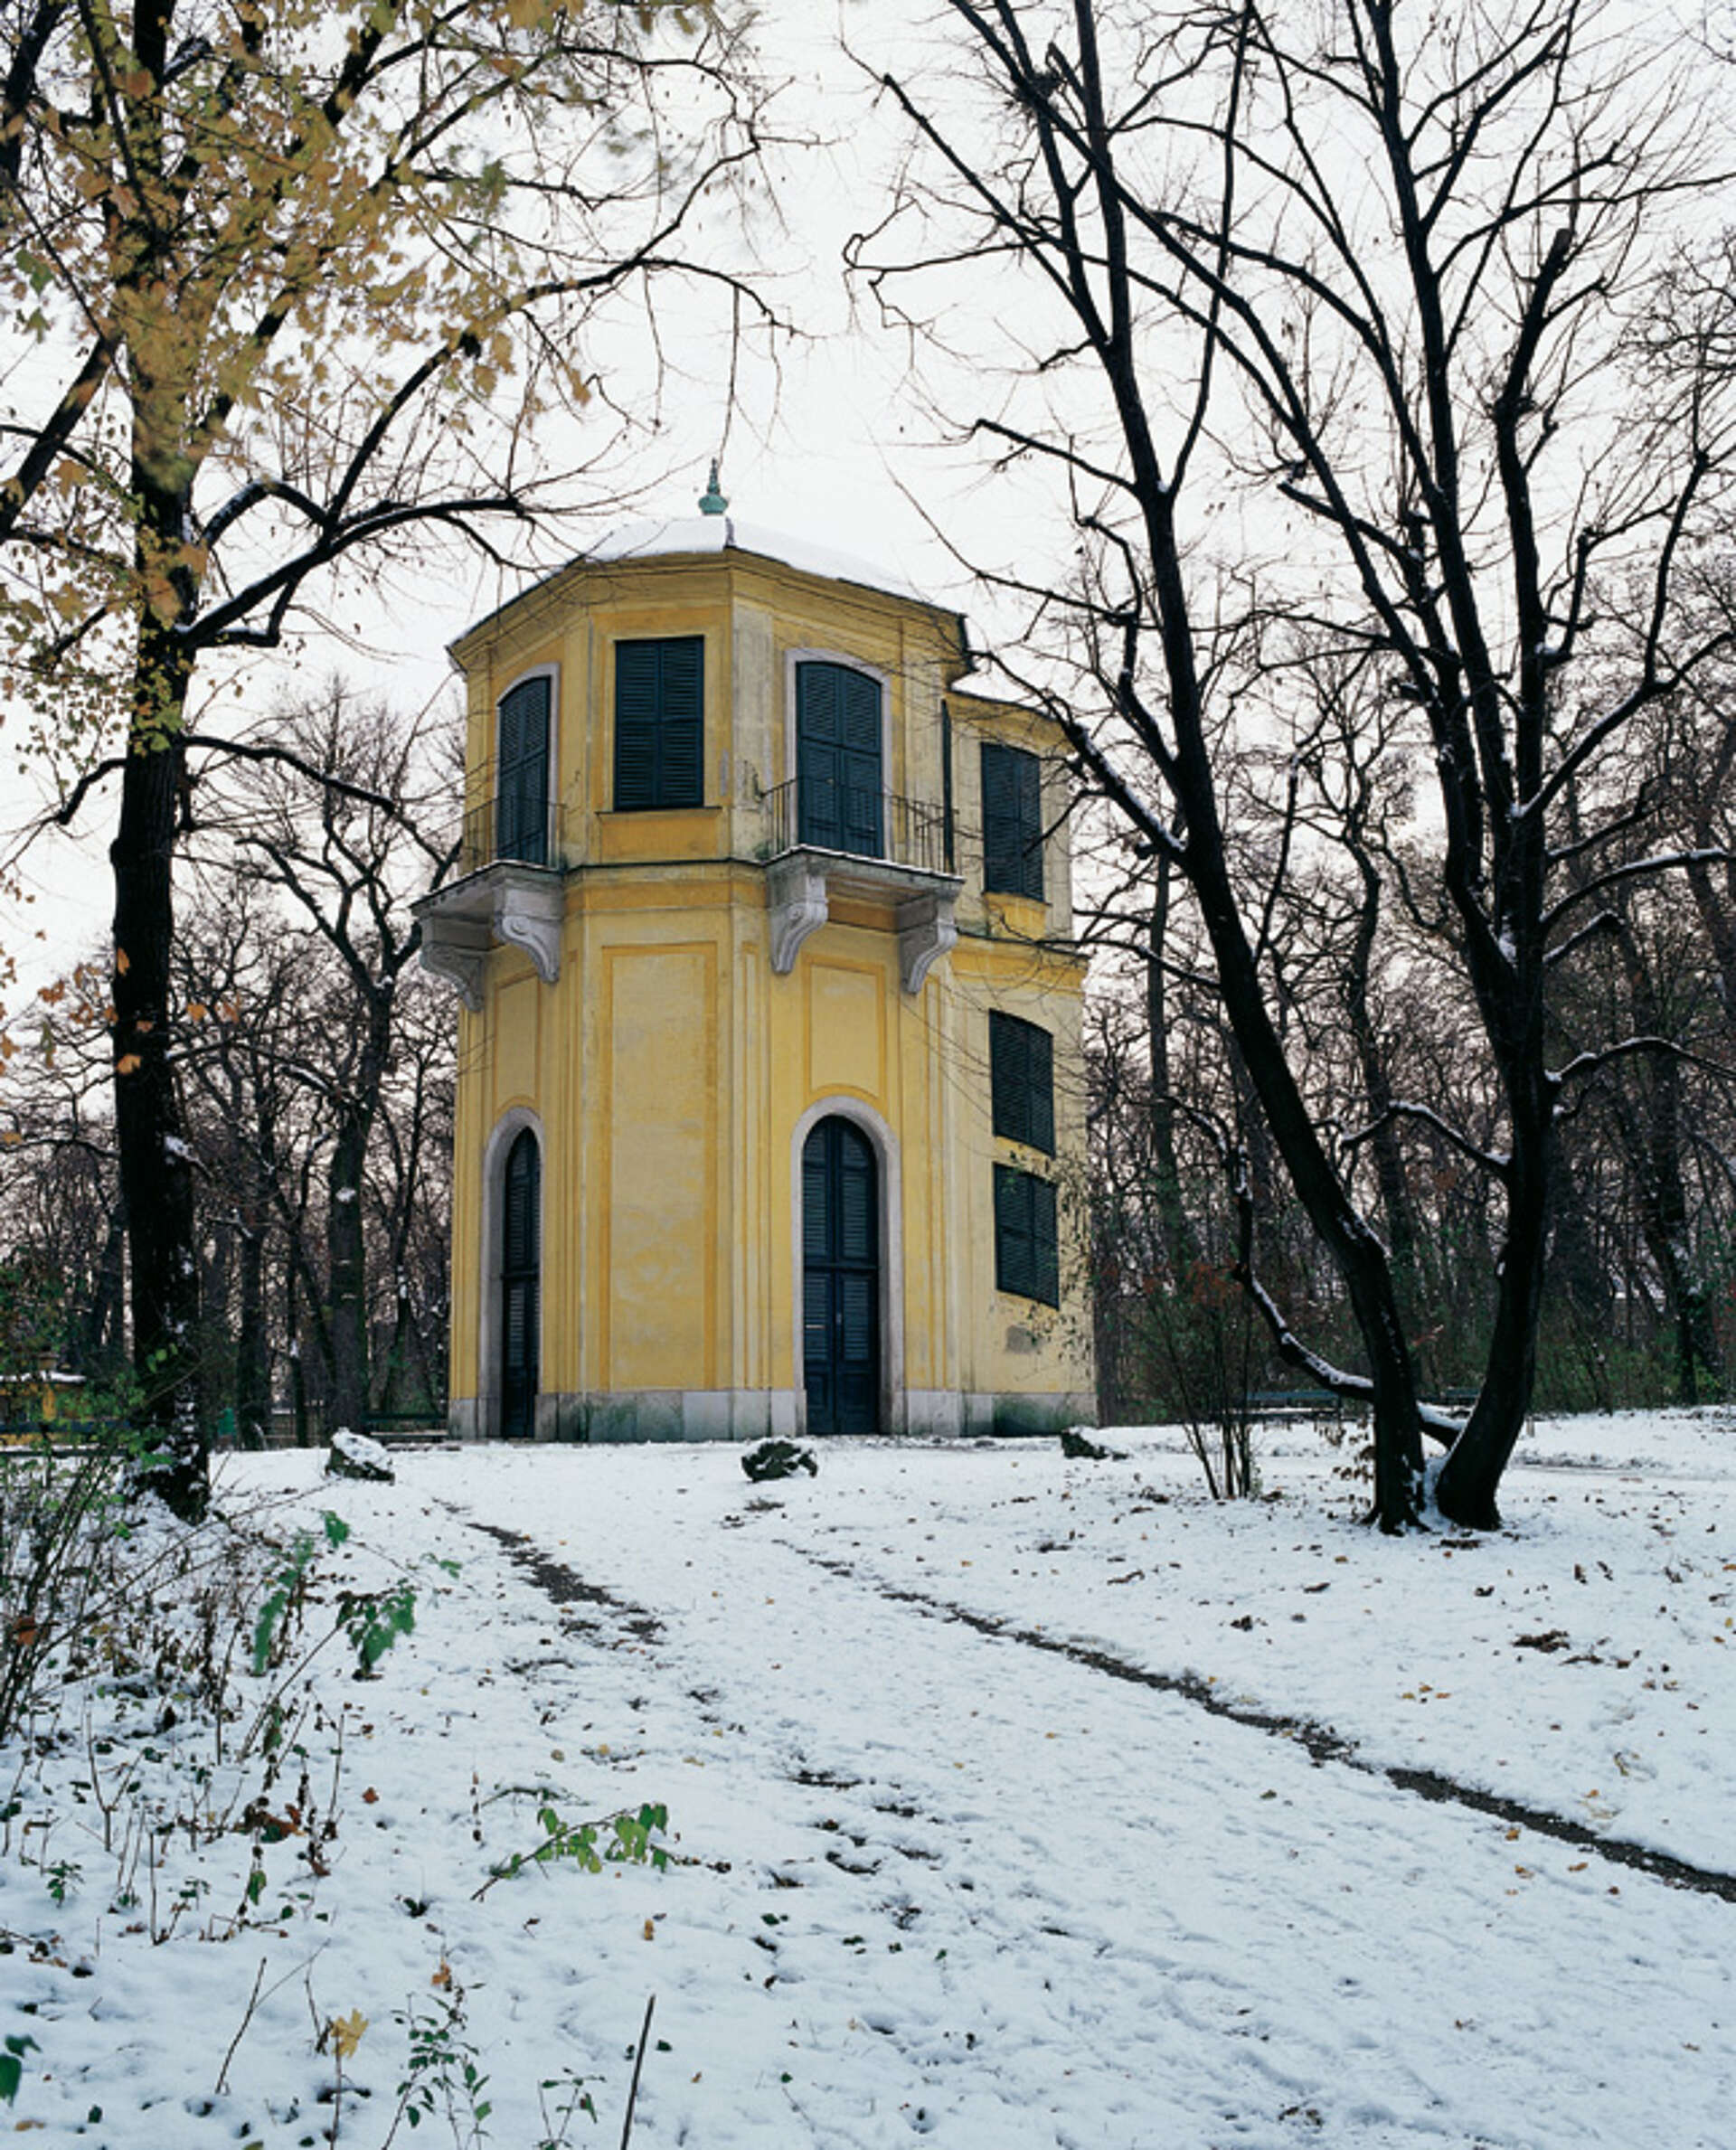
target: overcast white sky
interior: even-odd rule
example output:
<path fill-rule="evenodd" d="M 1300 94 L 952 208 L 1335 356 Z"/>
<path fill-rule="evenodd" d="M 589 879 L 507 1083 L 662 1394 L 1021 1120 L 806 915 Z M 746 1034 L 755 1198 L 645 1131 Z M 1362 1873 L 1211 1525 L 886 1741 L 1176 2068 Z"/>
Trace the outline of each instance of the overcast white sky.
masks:
<path fill-rule="evenodd" d="M 903 139 L 901 124 L 875 101 L 872 78 L 845 56 L 840 39 L 854 42 L 869 66 L 956 83 L 958 42 L 939 0 L 760 0 L 760 38 L 767 75 L 786 84 L 772 114 L 787 134 L 807 138 L 771 158 L 772 198 L 749 234 L 769 301 L 801 332 L 769 347 L 761 336 L 741 344 L 731 410 L 728 316 L 714 298 L 685 303 L 665 291 L 657 324 L 664 386 L 655 401 L 641 334 L 598 349 L 612 399 L 638 422 L 629 470 L 646 490 L 630 513 L 690 515 L 728 419 L 723 487 L 743 521 L 877 561 L 971 618 L 978 645 L 1006 644 L 1016 623 L 974 588 L 928 523 L 930 517 L 967 559 L 1035 567 L 1070 556 L 1073 540 L 1033 476 L 986 477 L 978 457 L 940 450 L 907 374 L 902 338 L 878 324 L 868 295 L 847 290 L 840 256 L 846 238 L 882 216 Z M 524 583 L 472 561 L 419 571 L 382 603 L 364 589 L 343 590 L 344 622 L 358 624 L 364 654 L 314 644 L 254 666 L 234 707 L 264 713 L 278 695 L 341 665 L 418 710 L 451 693 L 446 644 Z M 102 798 L 88 816 L 82 844 L 42 844 L 24 869 L 38 901 L 23 919 L 0 909 L 0 936 L 19 955 L 26 989 L 106 938 L 108 902 L 104 851 L 112 802 Z M 943 322 L 949 333 L 1014 352 L 1034 299 L 1030 284 L 992 284 L 972 276 L 969 307 Z M 47 775 L 20 772 L 0 731 L 0 841 L 42 808 Z M 703 258 L 735 267 L 744 252 L 739 216 L 721 207 L 697 234 Z M 1683 52 L 1680 18 L 1697 0 L 1679 0 L 1648 18 L 1652 34 Z M 1238 535 L 1237 549 L 1288 551 L 1293 539 L 1280 519 Z M 587 532 L 572 523 L 542 552 L 545 562 L 581 550 Z M 978 409 L 995 405 L 995 383 L 979 367 L 967 376 Z M 929 298 L 944 308 L 951 295 L 943 281 Z"/>

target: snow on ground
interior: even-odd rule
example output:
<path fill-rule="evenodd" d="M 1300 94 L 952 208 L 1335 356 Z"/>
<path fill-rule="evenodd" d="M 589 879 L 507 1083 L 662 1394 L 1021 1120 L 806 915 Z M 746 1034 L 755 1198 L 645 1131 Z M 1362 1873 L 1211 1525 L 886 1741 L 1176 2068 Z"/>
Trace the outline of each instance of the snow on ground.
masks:
<path fill-rule="evenodd" d="M 1736 1417 L 1715 1410 L 1543 1424 L 1508 1478 L 1505 1530 L 1384 1541 L 1357 1526 L 1352 1459 L 1305 1426 L 1260 1435 L 1264 1499 L 1214 1508 L 1175 1432 L 1109 1435 L 1125 1460 L 1068 1462 L 1049 1444 L 826 1443 L 818 1476 L 750 1486 L 731 1447 L 399 1452 L 393 1486 L 326 1480 L 306 1454 L 234 1460 L 224 1482 L 231 1506 L 273 1495 L 279 1534 L 334 1512 L 353 1535 L 312 1561 L 307 1640 L 330 1627 L 340 1591 L 415 1584 L 416 1626 L 360 1681 L 338 1645 L 316 1656 L 276 1774 L 237 1716 L 220 1759 L 171 1654 L 62 1690 L 59 1718 L 5 1755 L 0 2032 L 33 2038 L 10 2119 L 61 2143 L 141 2150 L 385 2143 L 407 2079 L 432 2098 L 416 2142 L 618 2143 L 647 1997 L 656 1995 L 632 2143 L 876 2149 L 926 2135 L 950 2150 L 1277 2150 L 1292 2146 L 1725 2150 L 1732 2140 L 1736 1632 Z M 668 1868 L 556 1860 L 490 1882 L 491 1872 L 566 1824 L 666 1805 Z M 227 1692 L 254 1712 L 260 1685 L 232 1662 Z M 467 2059 L 492 2110 L 473 2135 Z M 1631 1862 L 1648 1853 L 1681 1862 L 1672 1881 Z M 142 1830 L 143 1795 L 182 1825 Z M 1432 1772 L 1426 1799 L 1384 1771 Z M 600 2115 L 569 2112 L 578 2077 Z"/>

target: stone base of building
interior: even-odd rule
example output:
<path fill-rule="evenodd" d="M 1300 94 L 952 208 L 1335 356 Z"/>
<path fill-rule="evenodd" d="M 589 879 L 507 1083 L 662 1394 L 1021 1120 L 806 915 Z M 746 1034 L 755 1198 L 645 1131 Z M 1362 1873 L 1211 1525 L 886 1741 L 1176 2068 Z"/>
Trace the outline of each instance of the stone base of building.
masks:
<path fill-rule="evenodd" d="M 728 1441 L 741 1443 L 804 1437 L 802 1400 L 794 1391 L 721 1390 L 694 1391 L 647 1391 L 542 1394 L 535 1401 L 535 1440 L 572 1444 Z M 1095 1400 L 1087 1392 L 910 1391 L 894 1399 L 884 1432 L 918 1437 L 970 1438 L 1052 1435 L 1070 1426 L 1096 1423 Z M 492 1430 L 483 1400 L 458 1398 L 448 1407 L 448 1430 L 458 1440 L 487 1439 Z"/>

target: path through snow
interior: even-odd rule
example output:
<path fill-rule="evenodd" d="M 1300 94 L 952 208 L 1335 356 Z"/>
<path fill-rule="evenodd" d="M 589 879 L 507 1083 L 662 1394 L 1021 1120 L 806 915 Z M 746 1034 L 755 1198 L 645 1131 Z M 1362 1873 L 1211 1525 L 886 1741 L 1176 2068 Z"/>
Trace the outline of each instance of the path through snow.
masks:
<path fill-rule="evenodd" d="M 1281 1501 L 1214 1511 L 1163 1437 L 1135 1437 L 1127 1464 L 1072 1465 L 1030 1447 L 828 1447 L 819 1479 L 750 1488 L 731 1448 L 406 1454 L 395 1487 L 315 1485 L 307 1457 L 249 1459 L 244 1473 L 344 1513 L 355 1536 L 331 1567 L 357 1578 L 387 1557 L 429 1578 L 417 1627 L 368 1684 L 333 1683 L 348 1721 L 341 1826 L 318 1881 L 291 1844 L 268 1849 L 273 1926 L 201 1944 L 189 1922 L 158 1949 L 104 1910 L 102 1862 L 85 1846 L 80 1892 L 54 1907 L 33 1873 L 4 1871 L 0 1921 L 64 1959 L 0 1966 L 9 1997 L 35 2004 L 41 2055 L 15 2115 L 115 2150 L 327 2140 L 334 2073 L 309 2026 L 354 2009 L 366 2017 L 339 2139 L 378 2150 L 404 2068 L 400 2010 L 462 1991 L 461 2029 L 490 2074 L 489 2141 L 516 2150 L 539 2141 L 535 2085 L 568 2067 L 590 2079 L 604 2120 L 574 2139 L 615 2142 L 645 1996 L 658 1996 L 633 2142 L 875 2150 L 926 2134 L 951 2150 L 1290 2150 L 1290 2146 L 1728 2150 L 1732 2092 L 1731 1907 L 1492 1816 L 1429 1802 L 1288 1739 L 910 1601 L 910 1591 L 1330 1727 L 1375 1766 L 1429 1766 L 1725 1872 L 1732 1689 L 1724 1627 L 1731 1477 L 1698 1426 L 1654 1419 L 1618 1431 L 1629 1452 L 1675 1445 L 1675 1471 L 1587 1473 L 1582 1454 L 1514 1481 L 1511 1530 L 1490 1541 L 1380 1542 L 1335 1516 L 1334 1458 L 1296 1444 Z M 504 1854 L 536 1842 L 535 1806 L 595 1815 L 663 1800 L 678 1860 L 667 1872 L 538 1871 L 473 1894 Z M 247 1869 L 240 1838 L 165 1861 L 164 1891 L 195 1874 L 225 1903 Z M 219 2098 L 212 2090 L 261 1959 L 268 1986 Z"/>

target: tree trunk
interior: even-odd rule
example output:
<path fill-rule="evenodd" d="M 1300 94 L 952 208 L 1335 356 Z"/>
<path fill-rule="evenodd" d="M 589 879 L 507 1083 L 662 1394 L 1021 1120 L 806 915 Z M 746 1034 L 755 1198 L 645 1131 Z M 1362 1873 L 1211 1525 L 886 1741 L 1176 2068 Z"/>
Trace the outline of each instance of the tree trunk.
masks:
<path fill-rule="evenodd" d="M 1727 1023 L 1736 1023 L 1736 864 L 1727 860 L 1722 865 L 1722 890 L 1715 884 L 1711 863 L 1702 858 L 1689 866 L 1686 874 L 1716 966 L 1721 996 Z M 1726 797 L 1726 787 L 1736 760 L 1736 721 L 1726 721 L 1723 735 L 1702 781 L 1694 787 L 1694 841 L 1697 849 L 1707 852 L 1718 847 L 1719 831 L 1712 809 Z"/>
<path fill-rule="evenodd" d="M 257 1220 L 243 1221 L 239 1228 L 238 1294 L 239 1331 L 236 1344 L 234 1403 L 238 1442 L 244 1450 L 261 1450 L 268 1447 L 270 1412 L 269 1368 L 264 1304 L 264 1231 Z"/>
<path fill-rule="evenodd" d="M 1392 1108 L 1395 1097 L 1377 1035 L 1369 999 L 1373 954 L 1378 934 L 1382 891 L 1379 872 L 1356 837 L 1350 847 L 1363 882 L 1363 894 L 1344 984 L 1346 1010 L 1373 1128 L 1370 1142 L 1397 1287 L 1408 1309 L 1413 1296 L 1419 1235 Z"/>
<path fill-rule="evenodd" d="M 124 1347 L 125 1244 L 125 1212 L 118 1200 L 111 1212 L 83 1329 L 79 1369 L 87 1374 L 113 1372 L 111 1359 L 118 1360 Z"/>
<path fill-rule="evenodd" d="M 1558 1126 L 1552 1178 L 1550 1281 L 1563 1288 L 1573 1320 L 1581 1336 L 1599 1409 L 1610 1409 L 1612 1396 L 1604 1343 L 1609 1334 L 1613 1305 L 1608 1266 L 1600 1255 L 1574 1161 Z"/>
<path fill-rule="evenodd" d="M 1467 1529 L 1495 1529 L 1501 1521 L 1495 1493 L 1528 1415 L 1535 1372 L 1537 1329 L 1541 1306 L 1547 1212 L 1547 1174 L 1533 1166 L 1515 1174 L 1508 1214 L 1508 1231 L 1500 1259 L 1495 1315 L 1483 1383 L 1470 1418 L 1442 1466 L 1436 1487 L 1438 1505 L 1448 1519 Z"/>
<path fill-rule="evenodd" d="M 205 1254 L 201 1266 L 200 1295 L 201 1318 L 195 1371 L 195 1383 L 201 1423 L 221 1434 L 221 1416 L 233 1399 L 234 1372 L 230 1324 L 231 1278 L 234 1268 L 235 1235 L 232 1217 L 212 1217 L 209 1209 L 200 1235 Z"/>
<path fill-rule="evenodd" d="M 1274 1144 L 1309 1221 L 1326 1246 L 1344 1282 L 1366 1357 L 1371 1391 L 1375 1474 L 1374 1521 L 1388 1532 L 1410 1528 L 1420 1521 L 1422 1486 L 1421 1422 L 1414 1373 L 1385 1249 L 1354 1207 L 1326 1155 L 1264 1001 L 1252 953 L 1243 932 L 1226 873 L 1222 836 L 1209 789 L 1188 799 L 1190 874 L 1212 945 L 1230 1025 Z"/>
<path fill-rule="evenodd" d="M 362 1433 L 369 1405 L 369 1343 L 364 1233 L 362 1212 L 364 1171 L 379 1098 L 390 1059 L 396 993 L 396 974 L 371 979 L 354 956 L 351 966 L 365 1000 L 366 1020 L 350 1095 L 340 1103 L 337 1134 L 328 1178 L 326 1319 L 332 1391 L 328 1433 L 344 1426 Z"/>
<path fill-rule="evenodd" d="M 313 1446 L 311 1419 L 304 1362 L 298 1337 L 292 1337 L 289 1350 L 292 1429 L 295 1447 L 306 1449 Z"/>
<path fill-rule="evenodd" d="M 1710 1304 L 1690 1240 L 1687 1195 L 1682 1170 L 1683 1097 L 1681 1063 L 1670 1053 L 1657 1055 L 1639 1075 L 1645 1117 L 1644 1130 L 1632 1128 L 1625 1114 L 1619 1117 L 1638 1193 L 1641 1229 L 1659 1275 L 1675 1335 L 1677 1401 L 1689 1406 L 1699 1401 L 1698 1371 L 1703 1367 L 1716 1387 L 1722 1377 L 1722 1360 L 1712 1322 Z M 1617 938 L 1627 976 L 1633 1028 L 1640 1035 L 1665 1034 L 1666 1014 L 1632 927 L 1624 920 Z"/>
<path fill-rule="evenodd" d="M 342 1108 L 328 1181 L 326 1324 L 329 1344 L 331 1384 L 328 1433 L 343 1429 L 363 1432 L 368 1403 L 368 1338 L 361 1187 L 368 1127 L 363 1110 Z"/>
<path fill-rule="evenodd" d="M 1145 965 L 1146 1020 L 1151 1087 L 1150 1106 L 1156 1202 L 1170 1276 L 1176 1281 L 1184 1278 L 1198 1256 L 1195 1238 L 1184 1203 L 1175 1140 L 1168 1044 L 1167 980 L 1164 966 L 1172 898 L 1173 864 L 1167 853 L 1159 853 Z"/>
<path fill-rule="evenodd" d="M 174 929 L 172 866 L 184 759 L 179 736 L 191 664 L 171 628 L 147 612 L 141 623 L 135 670 L 134 711 L 124 770 L 118 830 L 109 850 L 115 886 L 112 1043 L 121 1194 L 129 1237 L 134 1361 L 142 1390 L 137 1412 L 151 1456 L 137 1476 L 140 1487 L 157 1493 L 184 1521 L 200 1518 L 206 1506 L 208 1446 L 197 1408 L 195 1356 L 199 1308 L 193 1174 L 170 1057 L 170 957 Z"/>
<path fill-rule="evenodd" d="M 1575 1161 L 1557 1131 L 1556 1155 L 1552 1164 L 1552 1271 L 1564 1287 L 1580 1319 L 1596 1333 L 1607 1332 L 1612 1309 L 1611 1286 L 1608 1268 L 1597 1244 Z"/>

